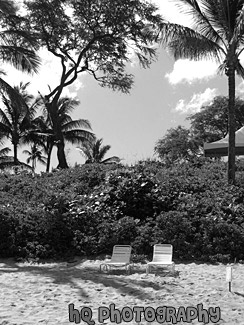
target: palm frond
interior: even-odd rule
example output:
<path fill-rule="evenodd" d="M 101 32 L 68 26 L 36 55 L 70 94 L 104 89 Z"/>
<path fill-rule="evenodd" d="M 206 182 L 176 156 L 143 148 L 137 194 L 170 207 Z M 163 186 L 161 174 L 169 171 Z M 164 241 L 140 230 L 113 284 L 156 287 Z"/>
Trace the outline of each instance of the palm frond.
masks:
<path fill-rule="evenodd" d="M 29 157 L 26 159 L 26 163 L 29 164 L 30 164 L 31 160 L 31 157 Z"/>
<path fill-rule="evenodd" d="M 42 165 L 46 165 L 47 163 L 47 158 L 43 156 L 42 157 L 38 157 L 38 163 L 39 161 Z"/>
<path fill-rule="evenodd" d="M 111 149 L 111 146 L 110 145 L 106 145 L 104 146 L 100 146 L 100 148 L 98 152 L 97 153 L 97 157 L 98 161 L 100 161 L 101 162 L 105 156 L 107 152 Z"/>
<path fill-rule="evenodd" d="M 210 22 L 208 15 L 204 12 L 204 8 L 206 11 L 209 5 L 209 1 L 203 0 L 201 2 L 202 6 L 200 6 L 196 0 L 175 0 L 176 4 L 176 6 L 178 6 L 180 12 L 181 12 L 187 15 L 193 19 L 193 23 L 196 27 L 198 32 L 203 36 L 211 40 L 215 43 L 223 43 L 223 41 L 220 36 L 218 32 L 213 28 L 212 23 L 212 19 Z"/>
<path fill-rule="evenodd" d="M 0 59 L 4 62 L 9 63 L 18 69 L 24 71 L 28 73 L 32 73 L 33 72 L 37 73 L 40 65 L 40 58 L 36 55 L 34 51 L 18 46 L 13 46 L 1 45 L 0 48 Z"/>
<path fill-rule="evenodd" d="M 9 95 L 10 96 L 15 97 L 13 96 L 18 96 L 18 94 L 14 88 L 15 87 L 10 86 L 4 79 L 0 78 L 0 90 L 2 94 L 5 93 Z"/>
<path fill-rule="evenodd" d="M 242 4 L 242 8 L 239 10 L 238 15 L 236 20 L 236 24 L 235 33 L 233 36 L 233 38 L 239 38 L 241 43 L 243 44 L 244 25 L 244 8 L 243 3 Z M 241 1 L 240 2 L 244 2 L 242 1 Z"/>
<path fill-rule="evenodd" d="M 22 153 L 24 154 L 31 155 L 31 151 L 30 151 L 26 149 L 27 150 L 23 150 Z"/>
<path fill-rule="evenodd" d="M 101 163 L 105 164 L 120 163 L 121 161 L 121 159 L 120 158 L 116 156 L 112 156 L 112 157 L 106 159 L 101 162 Z"/>
<path fill-rule="evenodd" d="M 74 130 L 71 130 L 63 132 L 64 139 L 69 142 L 73 144 L 78 144 L 85 141 L 92 141 L 94 138 L 95 137 L 94 134 L 88 131 L 84 130 L 76 129 L 72 129 Z"/>
<path fill-rule="evenodd" d="M 201 3 L 205 17 L 207 17 L 207 18 L 213 29 L 214 29 L 221 39 L 222 43 L 222 45 L 225 45 L 228 41 L 229 37 L 230 27 L 232 25 L 232 21 L 236 19 L 235 15 L 229 15 L 229 3 L 225 1 L 224 1 L 202 0 Z M 209 35 L 202 34 L 209 38 Z M 219 42 L 218 38 L 215 42 Z"/>
<path fill-rule="evenodd" d="M 3 44 L 11 46 L 19 46 L 35 50 L 36 49 L 38 49 L 39 45 L 38 39 L 38 35 L 37 33 L 33 33 L 29 31 L 14 27 L 16 28 L 11 28 L 4 30 L 3 28 L 0 32 L 0 40 L 1 38 Z"/>
<path fill-rule="evenodd" d="M 72 121 L 72 117 L 70 115 L 66 114 L 60 114 L 59 112 L 58 118 L 59 124 L 62 125 L 63 125 Z"/>
<path fill-rule="evenodd" d="M 187 27 L 175 24 L 168 23 L 163 27 L 161 41 L 165 45 L 173 55 L 176 60 L 180 58 L 185 58 L 197 60 L 208 58 L 214 58 L 217 62 L 221 62 L 222 55 L 225 54 L 222 48 L 218 44 L 204 36 Z"/>
<path fill-rule="evenodd" d="M 113 163 L 118 163 L 120 162 L 120 158 L 116 156 L 110 157 L 106 159 L 104 159 L 104 157 L 111 147 L 110 145 L 106 145 L 102 146 L 103 139 L 96 139 L 96 138 L 92 141 L 86 141 L 81 144 L 81 146 L 76 148 L 76 149 L 80 151 L 82 155 L 86 158 L 86 163 L 102 163 L 106 164 Z"/>
<path fill-rule="evenodd" d="M 87 120 L 82 119 L 76 120 L 72 120 L 71 118 L 71 121 L 67 122 L 66 123 L 62 125 L 62 129 L 63 131 L 67 131 L 72 129 L 77 128 L 77 129 L 80 128 L 91 130 L 91 125 L 89 121 Z"/>
<path fill-rule="evenodd" d="M 11 149 L 9 147 L 5 147 L 5 148 L 0 149 L 0 158 L 2 158 L 8 155 L 9 153 L 10 151 L 11 153 Z"/>
<path fill-rule="evenodd" d="M 220 64 L 217 70 L 217 73 L 220 74 L 225 74 L 226 72 L 227 67 L 227 63 L 225 59 L 223 62 L 223 63 Z"/>
<path fill-rule="evenodd" d="M 11 128 L 3 123 L 1 121 L 0 123 L 0 132 L 2 136 L 4 136 L 9 137 L 12 132 L 12 128 Z"/>
<path fill-rule="evenodd" d="M 22 96 L 21 89 L 18 87 L 12 87 L 6 82 L 2 79 L 0 77 L 0 87 L 2 95 L 2 101 L 6 107 L 8 112 L 9 116 L 11 116 L 13 121 L 14 116 L 15 114 L 15 117 L 19 116 L 20 119 L 25 117 L 26 114 L 30 114 L 34 115 L 34 112 L 31 112 L 28 108 L 25 98 L 27 96 Z"/>
<path fill-rule="evenodd" d="M 3 129 L 7 130 L 8 129 L 10 131 L 12 127 L 11 128 L 11 123 L 7 115 L 6 116 L 6 112 L 4 110 L 0 109 L 0 122 L 2 123 L 1 126 L 1 128 L 3 124 L 6 127 Z"/>
<path fill-rule="evenodd" d="M 244 68 L 238 60 L 238 63 L 236 67 L 237 74 L 241 77 L 244 78 Z"/>
<path fill-rule="evenodd" d="M 34 96 L 33 95 L 28 93 L 27 90 L 27 88 L 30 84 L 30 82 L 25 83 L 21 82 L 20 83 L 18 86 L 14 86 L 13 88 L 16 92 L 20 96 L 22 97 L 23 101 L 25 104 L 24 106 L 28 105 L 28 107 L 31 102 L 33 102 L 34 98 Z M 30 112 L 30 109 L 29 110 Z"/>
<path fill-rule="evenodd" d="M 63 97 L 59 99 L 58 104 L 57 103 L 59 115 L 69 114 L 70 113 L 74 110 L 77 105 L 79 105 L 79 101 L 75 99 L 72 99 L 68 97 Z"/>
<path fill-rule="evenodd" d="M 13 1 L 7 0 L 1 0 L 0 3 L 0 10 L 1 14 L 8 15 L 15 15 L 15 14 L 17 10 L 16 6 L 15 6 Z"/>
<path fill-rule="evenodd" d="M 42 99 L 40 97 L 36 97 L 32 103 L 31 102 L 30 109 L 31 109 L 35 110 L 35 113 L 37 109 L 38 109 L 42 108 L 43 104 Z"/>
<path fill-rule="evenodd" d="M 8 117 L 12 127 L 16 121 L 17 121 L 19 117 L 19 113 L 20 111 L 18 105 L 17 108 L 15 111 L 13 110 L 11 105 L 11 101 L 8 99 L 3 95 L 2 97 L 2 101 L 5 107 L 5 112 L 7 117 Z"/>

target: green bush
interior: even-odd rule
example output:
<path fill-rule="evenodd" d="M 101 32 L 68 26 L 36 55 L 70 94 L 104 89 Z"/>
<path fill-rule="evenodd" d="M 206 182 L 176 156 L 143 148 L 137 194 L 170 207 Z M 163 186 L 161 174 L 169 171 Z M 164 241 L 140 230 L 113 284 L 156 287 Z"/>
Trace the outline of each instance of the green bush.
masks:
<path fill-rule="evenodd" d="M 16 219 L 11 216 L 5 209 L 1 208 L 0 213 L 0 249 L 1 257 L 6 257 L 13 256 L 15 253 L 15 233 L 14 235 L 16 223 Z"/>
<path fill-rule="evenodd" d="M 25 258 L 36 258 L 63 257 L 71 254 L 84 255 L 94 255 L 110 253 L 114 244 L 132 244 L 134 261 L 144 260 L 146 255 L 151 257 L 154 243 L 171 243 L 174 248 L 174 259 L 189 259 L 215 262 L 220 261 L 225 262 L 244 259 L 244 185 L 239 174 L 237 186 L 229 186 L 226 181 L 226 164 L 221 162 L 213 162 L 208 159 L 203 159 L 166 168 L 158 162 L 141 162 L 132 167 L 118 166 L 107 166 L 91 164 L 62 171 L 56 171 L 49 174 L 45 173 L 36 176 L 26 175 L 0 175 L 0 257 L 18 256 Z"/>

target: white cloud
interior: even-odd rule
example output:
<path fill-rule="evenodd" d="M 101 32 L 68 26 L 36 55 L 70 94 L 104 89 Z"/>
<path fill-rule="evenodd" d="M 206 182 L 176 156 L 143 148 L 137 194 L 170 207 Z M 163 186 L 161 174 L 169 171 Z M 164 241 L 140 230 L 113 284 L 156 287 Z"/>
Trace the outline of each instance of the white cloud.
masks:
<path fill-rule="evenodd" d="M 177 104 L 175 108 L 175 111 L 185 114 L 199 112 L 201 107 L 204 105 L 210 104 L 215 96 L 217 96 L 218 92 L 217 88 L 212 89 L 208 88 L 202 93 L 198 93 L 193 95 L 189 102 L 183 99 L 180 99 Z"/>
<path fill-rule="evenodd" d="M 217 72 L 218 65 L 215 62 L 211 61 L 197 61 L 183 60 L 179 60 L 174 63 L 173 71 L 169 73 L 168 72 L 165 76 L 168 80 L 170 84 L 175 85 L 179 83 L 187 82 L 187 83 L 191 84 L 196 81 L 199 80 L 205 79 L 209 79 L 215 76 Z"/>

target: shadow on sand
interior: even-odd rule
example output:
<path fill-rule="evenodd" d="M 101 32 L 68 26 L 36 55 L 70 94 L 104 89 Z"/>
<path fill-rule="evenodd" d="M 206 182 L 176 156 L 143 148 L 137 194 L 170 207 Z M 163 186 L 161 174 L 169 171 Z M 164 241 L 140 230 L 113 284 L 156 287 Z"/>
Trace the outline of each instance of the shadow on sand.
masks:
<path fill-rule="evenodd" d="M 174 282 L 174 278 L 179 276 L 179 272 L 177 271 L 173 274 L 167 271 L 162 270 L 151 273 L 147 277 L 146 273 L 145 266 L 141 265 L 136 265 L 130 274 L 131 275 L 126 275 L 125 269 L 112 270 L 108 273 L 99 272 L 99 264 L 94 264 L 86 263 L 86 260 L 81 260 L 74 263 L 69 263 L 65 262 L 48 264 L 50 263 L 29 264 L 25 263 L 17 263 L 12 259 L 2 259 L 0 262 L 0 277 L 2 273 L 29 273 L 43 276 L 53 280 L 51 282 L 58 284 L 69 284 L 71 287 L 79 290 L 79 294 L 81 298 L 87 297 L 90 281 L 97 285 L 97 291 L 102 290 L 100 286 L 115 288 L 122 295 L 135 297 L 143 296 L 144 299 L 151 299 L 152 297 L 151 290 L 156 291 L 164 289 L 167 293 L 169 285 L 179 286 L 179 284 Z M 80 287 L 79 281 L 88 285 Z M 150 290 L 146 290 L 146 288 L 150 288 Z"/>

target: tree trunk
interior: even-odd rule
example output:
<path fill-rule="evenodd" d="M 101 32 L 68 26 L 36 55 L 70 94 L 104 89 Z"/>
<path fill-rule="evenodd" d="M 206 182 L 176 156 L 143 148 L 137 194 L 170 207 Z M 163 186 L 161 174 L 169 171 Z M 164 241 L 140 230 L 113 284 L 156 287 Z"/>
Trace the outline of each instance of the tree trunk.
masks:
<path fill-rule="evenodd" d="M 48 108 L 50 113 L 51 120 L 52 120 L 54 136 L 55 145 L 57 146 L 57 152 L 58 164 L 57 168 L 65 169 L 69 167 L 68 166 L 65 155 L 64 147 L 64 141 L 61 129 L 60 130 L 61 126 L 58 123 L 58 113 L 57 100 L 58 99 L 54 100 L 50 103 Z"/>
<path fill-rule="evenodd" d="M 47 161 L 46 168 L 46 172 L 49 172 L 50 168 L 51 156 L 53 145 L 50 145 L 50 147 L 48 147 L 47 154 Z"/>
<path fill-rule="evenodd" d="M 36 159 L 37 158 L 33 157 L 32 162 L 32 166 L 33 172 L 35 172 L 36 164 Z"/>
<path fill-rule="evenodd" d="M 63 169 L 68 168 L 68 164 L 67 163 L 65 154 L 64 149 L 64 141 L 62 140 L 58 140 L 57 146 L 57 150 L 58 162 L 59 162 L 57 167 Z"/>
<path fill-rule="evenodd" d="M 228 157 L 228 183 L 231 184 L 235 184 L 235 67 L 234 65 L 231 61 L 229 66 L 228 73 L 228 83 L 229 93 L 228 114 L 228 122 L 229 136 Z"/>
<path fill-rule="evenodd" d="M 13 144 L 14 150 L 14 165 L 18 165 L 18 160 L 17 153 L 18 147 L 17 149 L 18 145 L 15 143 Z"/>

